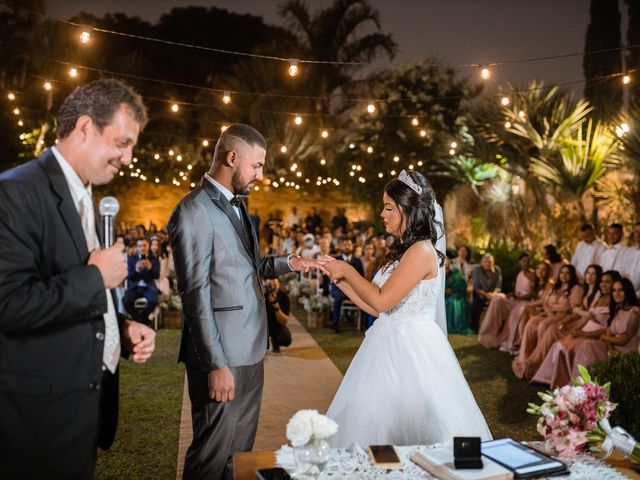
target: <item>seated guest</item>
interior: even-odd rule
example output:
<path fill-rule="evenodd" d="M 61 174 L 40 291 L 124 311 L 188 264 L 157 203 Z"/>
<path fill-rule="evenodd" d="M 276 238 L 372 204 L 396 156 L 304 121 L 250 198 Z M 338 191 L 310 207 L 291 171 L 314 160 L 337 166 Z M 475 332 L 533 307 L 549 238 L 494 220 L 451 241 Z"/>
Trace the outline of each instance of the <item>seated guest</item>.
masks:
<path fill-rule="evenodd" d="M 470 247 L 463 245 L 458 248 L 458 256 L 451 260 L 452 265 L 451 266 L 452 269 L 458 269 L 462 274 L 466 283 L 469 284 L 474 266 L 471 261 L 472 255 Z"/>
<path fill-rule="evenodd" d="M 372 281 L 379 268 L 379 263 L 380 261 L 376 253 L 374 243 L 370 242 L 364 246 L 363 255 L 361 258 L 365 278 L 369 281 Z M 363 312 L 364 323 L 367 329 L 373 325 L 377 317 L 376 317 L 365 312 Z"/>
<path fill-rule="evenodd" d="M 519 259 L 520 271 L 516 278 L 514 293 L 508 296 L 503 293 L 498 293 L 492 296 L 478 336 L 479 342 L 487 348 L 496 348 L 509 337 L 507 320 L 512 310 L 520 304 L 525 303 L 534 298 L 536 294 L 535 289 L 535 276 L 530 267 L 530 258 L 529 254 L 525 252 L 520 255 Z"/>
<path fill-rule="evenodd" d="M 609 225 L 607 232 L 608 246 L 600 253 L 599 263 L 603 270 L 615 270 L 619 272 L 625 272 L 626 248 L 623 243 L 623 226 L 617 223 Z"/>
<path fill-rule="evenodd" d="M 571 259 L 571 263 L 576 269 L 579 279 L 582 280 L 582 275 L 587 269 L 589 265 L 595 264 L 599 264 L 600 255 L 602 250 L 606 249 L 606 245 L 602 240 L 597 237 L 593 226 L 589 224 L 585 224 L 581 226 L 580 231 L 581 240 L 577 245 L 574 253 Z"/>
<path fill-rule="evenodd" d="M 353 244 L 351 240 L 345 237 L 340 244 L 340 254 L 335 257 L 339 260 L 343 260 L 353 266 L 360 275 L 364 276 L 362 261 L 353 255 Z M 330 294 L 333 299 L 332 318 L 332 328 L 335 333 L 339 333 L 339 324 L 341 307 L 343 302 L 346 298 L 345 294 L 338 288 L 335 284 L 331 283 L 330 288 Z"/>
<path fill-rule="evenodd" d="M 552 244 L 548 244 L 543 247 L 542 255 L 544 259 L 548 261 L 551 265 L 552 269 L 552 277 L 553 281 L 557 280 L 560 269 L 565 263 L 561 256 L 557 251 L 556 247 Z"/>
<path fill-rule="evenodd" d="M 473 333 L 470 327 L 470 315 L 469 306 L 467 300 L 467 285 L 463 276 L 460 270 L 456 268 L 452 268 L 452 263 L 447 256 L 445 263 L 446 274 L 445 289 L 445 301 L 447 328 L 448 333 L 460 333 L 464 334 Z"/>
<path fill-rule="evenodd" d="M 158 292 L 155 281 L 160 275 L 160 265 L 157 257 L 150 255 L 149 246 L 149 241 L 145 238 L 137 240 L 137 253 L 128 257 L 128 267 L 127 288 L 123 300 L 125 308 L 130 315 L 144 323 L 149 323 L 149 315 L 155 310 L 157 303 Z M 138 313 L 134 307 L 136 299 L 143 297 L 148 301 L 142 313 Z"/>
<path fill-rule="evenodd" d="M 297 207 L 293 206 L 291 209 L 291 213 L 284 219 L 284 225 L 289 228 L 302 226 L 301 219 L 297 212 Z"/>
<path fill-rule="evenodd" d="M 472 318 L 471 326 L 474 333 L 478 333 L 479 322 L 482 311 L 488 304 L 494 294 L 499 293 L 502 285 L 502 277 L 500 268 L 495 265 L 494 256 L 487 252 L 482 258 L 480 266 L 475 267 L 472 274 L 473 280 L 473 301 L 471 314 Z"/>
<path fill-rule="evenodd" d="M 529 374 L 534 374 L 527 370 L 527 362 L 533 351 L 541 334 L 539 327 L 543 320 L 546 325 L 560 322 L 566 316 L 571 313 L 573 308 L 581 304 L 583 290 L 578 281 L 575 269 L 572 264 L 565 264 L 561 269 L 551 292 L 543 304 L 543 312 L 529 319 L 523 331 L 519 354 L 512 363 L 512 371 L 520 378 L 530 378 Z"/>
<path fill-rule="evenodd" d="M 634 286 L 636 292 L 636 296 L 640 296 L 640 220 L 634 227 L 634 246 L 627 248 L 625 263 L 625 267 L 621 273 L 623 277 L 629 278 Z"/>
<path fill-rule="evenodd" d="M 612 302 L 611 295 L 613 284 L 620 279 L 618 272 L 612 271 L 606 271 L 600 277 L 599 287 L 586 312 L 581 308 L 574 309 L 574 315 L 569 317 L 569 321 L 559 325 L 554 325 L 543 334 L 527 363 L 527 370 L 535 372 L 531 379 L 542 380 L 554 373 L 549 362 L 545 363 L 545 359 L 549 353 L 556 343 L 561 343 L 564 349 L 572 349 L 585 338 L 597 338 L 607 326 Z M 592 275 L 588 270 L 585 276 Z M 546 383 L 544 380 L 539 383 Z M 583 300 L 583 304 L 588 303 Z"/>
<path fill-rule="evenodd" d="M 156 257 L 158 259 L 160 266 L 160 273 L 158 278 L 155 282 L 159 292 L 165 295 L 169 295 L 171 292 L 169 277 L 169 259 L 167 253 L 163 252 L 162 249 L 159 238 L 155 236 L 151 238 L 150 245 L 150 249 L 151 255 Z"/>
<path fill-rule="evenodd" d="M 535 272 L 534 299 L 523 303 L 519 303 L 510 313 L 507 319 L 505 329 L 508 334 L 500 343 L 499 349 L 513 355 L 517 355 L 520 345 L 523 330 L 529 318 L 541 312 L 545 300 L 552 290 L 553 284 L 551 277 L 551 266 L 547 261 L 543 260 L 537 266 Z"/>
<path fill-rule="evenodd" d="M 314 234 L 308 233 L 303 235 L 303 244 L 298 250 L 297 254 L 303 258 L 309 259 L 310 258 L 314 258 L 320 250 L 319 246 L 315 244 L 315 239 Z"/>
<path fill-rule="evenodd" d="M 280 281 L 275 277 L 274 279 L 265 279 L 263 282 L 264 292 L 267 300 L 266 306 L 268 325 L 268 333 L 271 344 L 272 352 L 279 353 L 281 346 L 289 346 L 292 341 L 291 334 L 289 330 L 286 326 L 289 320 L 290 308 L 290 300 L 287 294 L 280 289 Z"/>
<path fill-rule="evenodd" d="M 631 282 L 625 278 L 621 278 L 613 283 L 611 308 L 607 327 L 593 332 L 588 335 L 575 335 L 574 342 L 560 341 L 555 343 L 545 359 L 540 369 L 542 373 L 538 377 L 539 381 L 547 383 L 553 387 L 567 385 L 578 373 L 577 365 L 589 366 L 608 357 L 611 352 L 619 353 L 634 352 L 638 350 L 640 339 L 639 331 L 640 315 L 637 298 Z M 552 373 L 547 375 L 542 374 L 549 371 Z"/>

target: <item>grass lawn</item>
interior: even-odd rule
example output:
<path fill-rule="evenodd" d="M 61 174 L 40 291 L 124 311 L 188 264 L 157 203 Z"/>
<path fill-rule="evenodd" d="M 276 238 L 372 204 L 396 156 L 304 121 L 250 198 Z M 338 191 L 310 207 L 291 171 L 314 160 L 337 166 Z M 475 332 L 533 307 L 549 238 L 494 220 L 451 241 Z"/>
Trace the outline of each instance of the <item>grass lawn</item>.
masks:
<path fill-rule="evenodd" d="M 520 440 L 536 440 L 540 437 L 535 430 L 536 418 L 525 412 L 529 402 L 538 403 L 539 399 L 536 392 L 541 389 L 515 377 L 511 370 L 511 356 L 506 353 L 488 349 L 479 344 L 476 336 L 452 334 L 449 339 L 479 405 L 495 438 L 510 437 Z M 356 331 L 353 324 L 343 324 L 341 334 L 335 334 L 328 328 L 309 329 L 307 325 L 307 313 L 302 310 L 294 310 L 295 315 L 323 349 L 342 373 L 344 374 L 351 360 L 362 341 L 364 334 Z"/>
<path fill-rule="evenodd" d="M 111 449 L 106 452 L 99 451 L 96 475 L 97 479 L 145 479 L 174 479 L 176 475 L 176 466 L 178 446 L 179 426 L 183 390 L 184 366 L 177 363 L 180 335 L 180 329 L 162 329 L 157 332 L 156 350 L 151 359 L 145 364 L 136 364 L 131 361 L 122 361 L 120 365 L 120 414 L 118 430 L 115 442 Z"/>

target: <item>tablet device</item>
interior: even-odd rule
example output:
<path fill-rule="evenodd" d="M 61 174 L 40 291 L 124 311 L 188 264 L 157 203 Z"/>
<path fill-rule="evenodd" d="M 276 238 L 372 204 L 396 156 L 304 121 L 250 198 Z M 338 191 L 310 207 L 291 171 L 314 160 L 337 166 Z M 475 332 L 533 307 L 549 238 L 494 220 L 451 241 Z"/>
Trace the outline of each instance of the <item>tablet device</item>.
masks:
<path fill-rule="evenodd" d="M 556 475 L 568 471 L 567 465 L 564 463 L 510 438 L 501 439 L 483 442 L 481 448 L 482 454 L 509 469 L 513 471 L 516 479 L 522 478 L 522 479 L 546 475 Z"/>
<path fill-rule="evenodd" d="M 284 469 L 280 468 L 270 468 L 268 469 L 263 469 L 256 471 L 256 477 L 260 480 L 291 480 L 290 476 Z"/>

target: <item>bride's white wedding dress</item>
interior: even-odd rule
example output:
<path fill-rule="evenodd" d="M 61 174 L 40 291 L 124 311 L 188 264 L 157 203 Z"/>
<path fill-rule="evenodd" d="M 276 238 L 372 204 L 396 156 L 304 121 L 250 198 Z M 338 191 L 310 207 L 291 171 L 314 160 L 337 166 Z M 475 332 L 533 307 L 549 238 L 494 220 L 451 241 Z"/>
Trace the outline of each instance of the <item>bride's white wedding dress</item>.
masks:
<path fill-rule="evenodd" d="M 438 295 L 442 295 L 439 274 L 435 278 L 421 281 L 399 304 L 379 317 L 368 331 L 345 376 L 326 414 L 338 423 L 338 433 L 329 439 L 331 446 L 345 448 L 355 441 L 362 446 L 381 444 L 407 445 L 449 442 L 456 436 L 480 436 L 484 441 L 492 438 L 484 418 L 475 400 L 447 338 L 435 321 Z M 372 282 L 381 287 L 394 270 L 388 267 L 378 272 Z"/>

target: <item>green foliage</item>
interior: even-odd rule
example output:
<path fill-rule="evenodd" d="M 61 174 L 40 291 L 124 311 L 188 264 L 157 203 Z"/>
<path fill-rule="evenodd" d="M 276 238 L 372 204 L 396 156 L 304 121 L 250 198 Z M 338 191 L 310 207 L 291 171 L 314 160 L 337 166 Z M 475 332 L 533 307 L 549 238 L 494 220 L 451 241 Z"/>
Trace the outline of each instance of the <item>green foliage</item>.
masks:
<path fill-rule="evenodd" d="M 636 438 L 640 438 L 640 381 L 640 356 L 636 351 L 622 355 L 614 356 L 596 364 L 591 367 L 592 376 L 597 378 L 599 382 L 610 382 L 611 400 L 619 405 L 611 416 L 611 426 L 619 426 L 624 428 Z"/>

